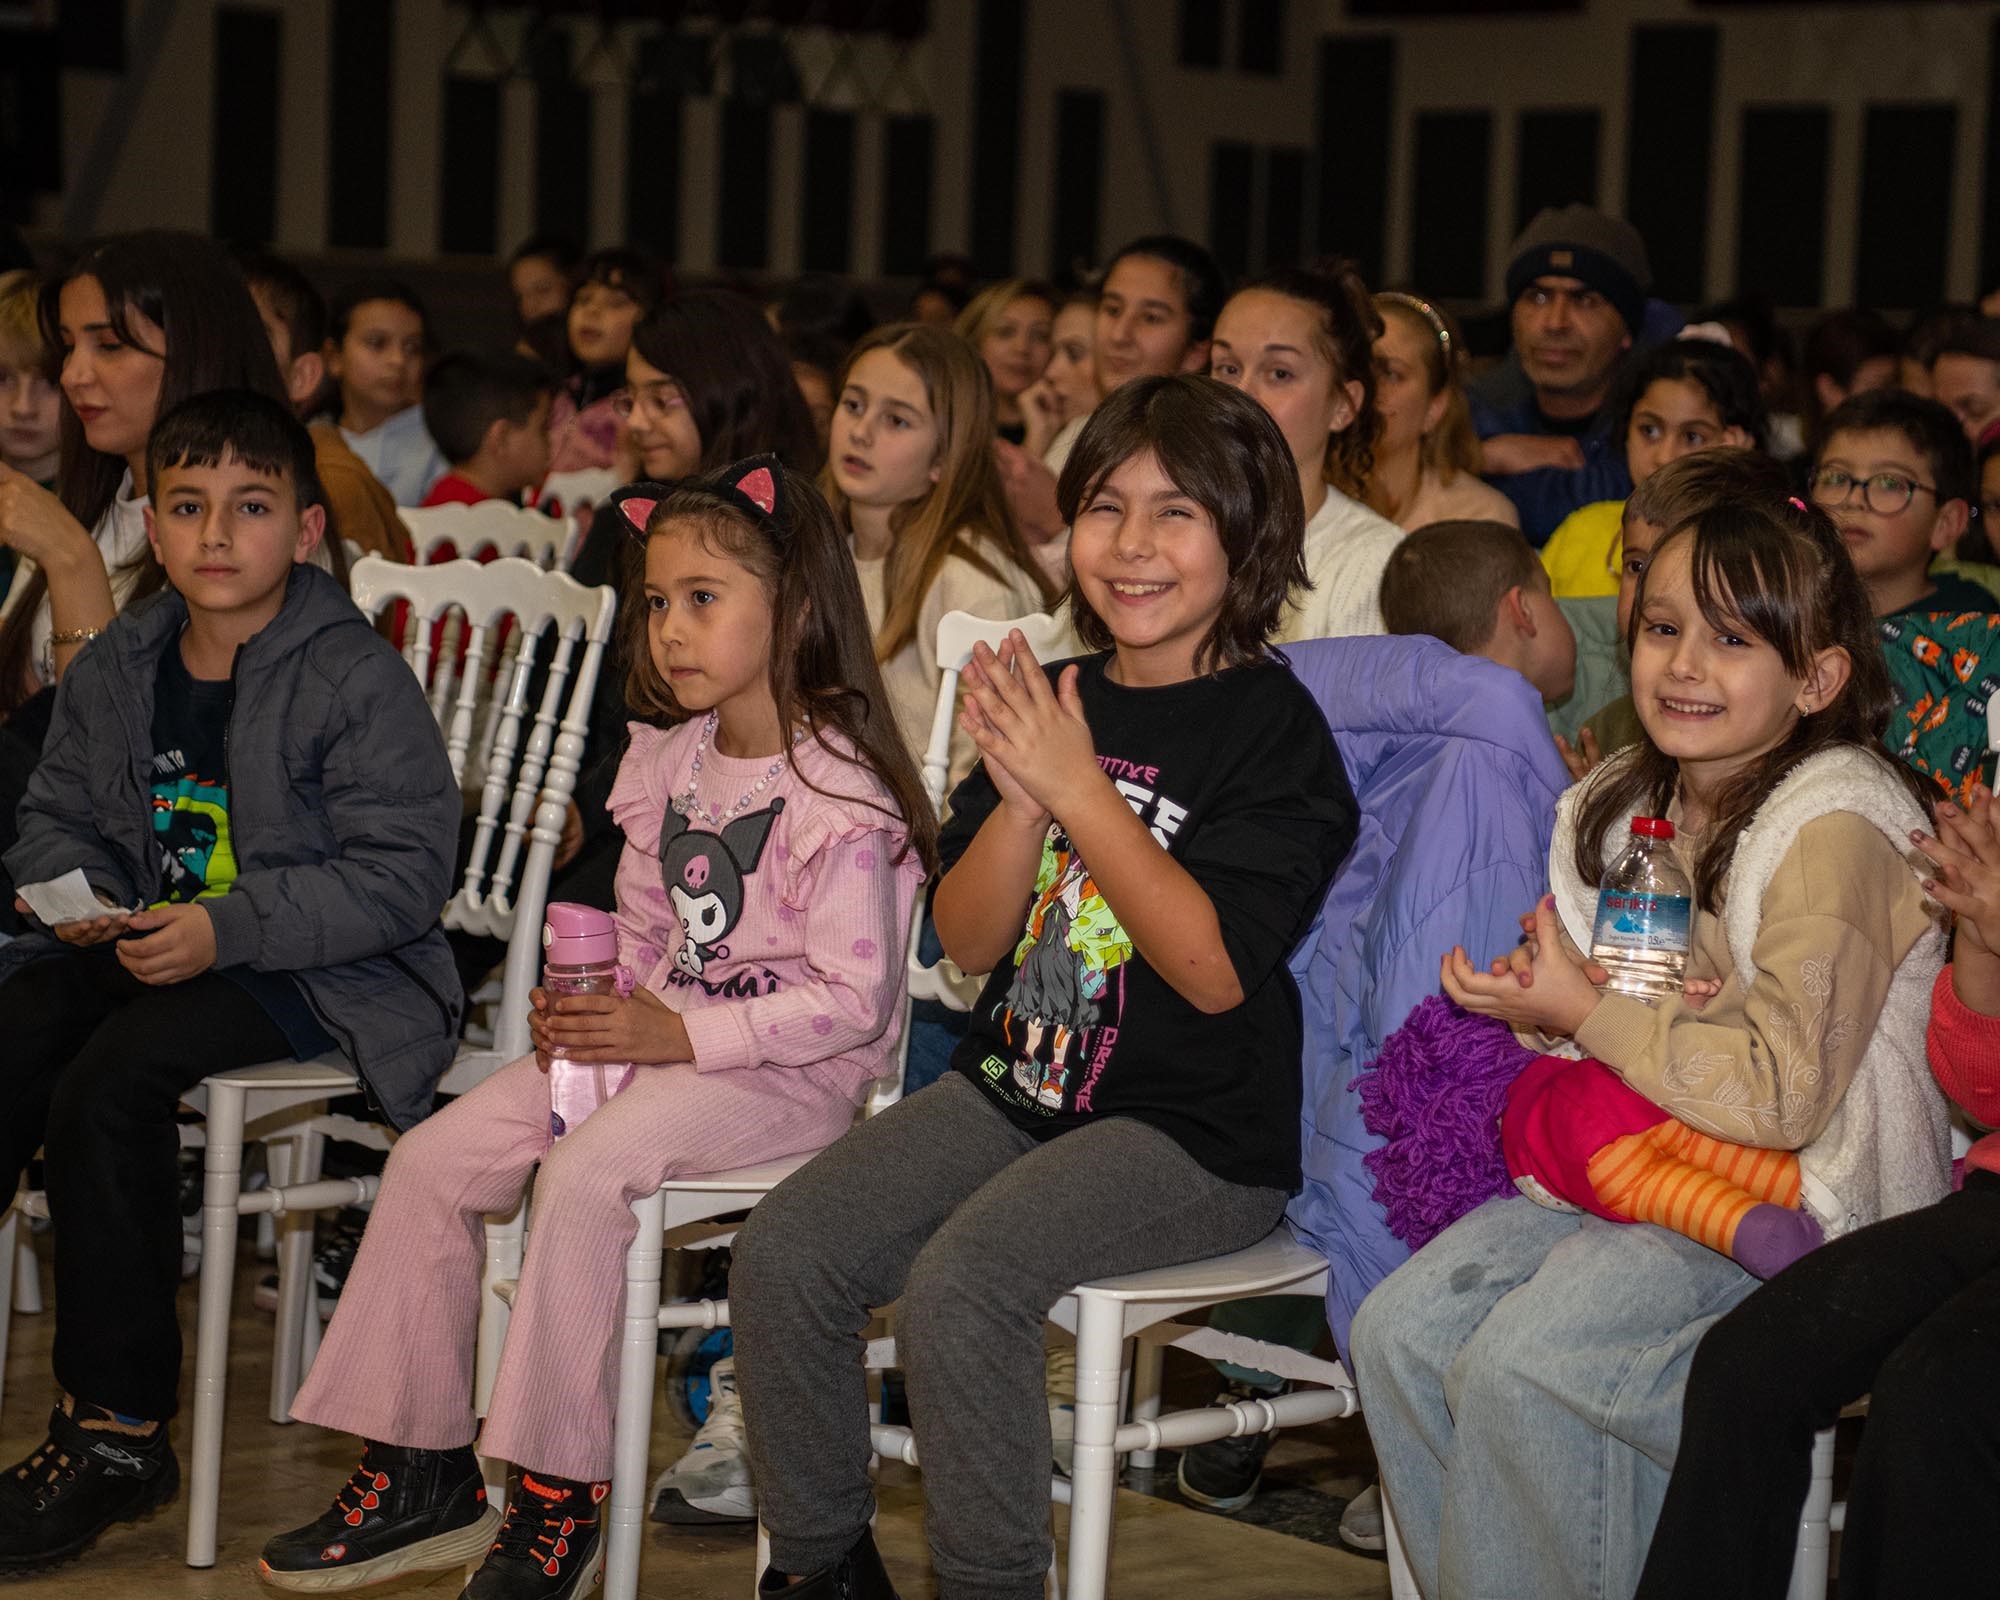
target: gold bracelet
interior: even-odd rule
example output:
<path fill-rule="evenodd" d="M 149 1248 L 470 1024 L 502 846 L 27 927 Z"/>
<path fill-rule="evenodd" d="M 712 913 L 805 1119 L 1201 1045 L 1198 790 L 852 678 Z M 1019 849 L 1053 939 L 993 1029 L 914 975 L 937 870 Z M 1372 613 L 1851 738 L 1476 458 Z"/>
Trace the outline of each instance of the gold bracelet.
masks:
<path fill-rule="evenodd" d="M 98 637 L 103 630 L 95 627 L 51 631 L 50 644 L 57 647 L 83 644 Z"/>

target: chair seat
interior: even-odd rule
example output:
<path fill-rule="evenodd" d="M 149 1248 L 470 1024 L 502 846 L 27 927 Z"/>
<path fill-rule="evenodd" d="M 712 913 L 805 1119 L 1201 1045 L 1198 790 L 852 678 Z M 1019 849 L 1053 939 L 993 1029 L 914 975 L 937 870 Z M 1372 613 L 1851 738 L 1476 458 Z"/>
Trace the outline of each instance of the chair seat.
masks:
<path fill-rule="evenodd" d="M 308 1090 L 335 1093 L 356 1092 L 360 1086 L 358 1076 L 345 1058 L 337 1054 L 330 1054 L 308 1062 L 273 1062 L 211 1074 L 203 1081 L 251 1090 L 287 1091 Z"/>
<path fill-rule="evenodd" d="M 820 1153 L 812 1151 L 742 1168 L 713 1173 L 680 1176 L 667 1180 L 661 1187 L 662 1192 L 688 1194 L 733 1193 L 744 1191 L 772 1189 Z"/>
<path fill-rule="evenodd" d="M 1215 1300 L 1265 1293 L 1319 1275 L 1321 1293 L 1327 1264 L 1321 1253 L 1299 1243 L 1282 1222 L 1273 1233 L 1257 1244 L 1232 1254 L 1079 1284 L 1078 1292 L 1113 1300 L 1132 1302 L 1146 1301 Z"/>

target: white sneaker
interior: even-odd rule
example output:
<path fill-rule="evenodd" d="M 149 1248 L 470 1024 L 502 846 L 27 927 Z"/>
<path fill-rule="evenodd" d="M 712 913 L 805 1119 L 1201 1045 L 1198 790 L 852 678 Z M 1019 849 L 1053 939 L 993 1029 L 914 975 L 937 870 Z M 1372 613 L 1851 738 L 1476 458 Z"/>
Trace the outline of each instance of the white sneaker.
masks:
<path fill-rule="evenodd" d="M 665 1524 L 690 1525 L 751 1522 L 756 1518 L 756 1499 L 745 1449 L 745 1432 L 733 1361 L 732 1356 L 717 1361 L 709 1371 L 710 1407 L 708 1416 L 682 1457 L 655 1479 L 650 1492 L 652 1520 Z"/>
<path fill-rule="evenodd" d="M 1051 1431 L 1053 1460 L 1056 1470 L 1066 1477 L 1070 1474 L 1073 1457 L 1076 1390 L 1076 1355 L 1073 1345 L 1061 1344 L 1045 1350 L 1045 1387 Z"/>
<path fill-rule="evenodd" d="M 1380 1486 L 1379 1481 L 1371 1483 L 1344 1508 L 1338 1527 L 1338 1534 L 1343 1543 L 1354 1549 L 1379 1553 L 1387 1548 Z"/>

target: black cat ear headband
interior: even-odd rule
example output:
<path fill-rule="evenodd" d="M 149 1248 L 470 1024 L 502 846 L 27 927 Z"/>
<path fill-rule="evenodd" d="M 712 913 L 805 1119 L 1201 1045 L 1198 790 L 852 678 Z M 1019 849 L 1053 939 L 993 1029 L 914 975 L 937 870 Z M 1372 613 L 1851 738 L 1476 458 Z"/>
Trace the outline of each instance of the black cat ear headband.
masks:
<path fill-rule="evenodd" d="M 781 463 L 774 455 L 765 454 L 748 458 L 709 476 L 669 484 L 642 480 L 615 490 L 608 497 L 635 536 L 643 539 L 656 506 L 672 493 L 694 491 L 748 517 L 774 539 L 783 542 L 790 533 L 790 511 Z"/>

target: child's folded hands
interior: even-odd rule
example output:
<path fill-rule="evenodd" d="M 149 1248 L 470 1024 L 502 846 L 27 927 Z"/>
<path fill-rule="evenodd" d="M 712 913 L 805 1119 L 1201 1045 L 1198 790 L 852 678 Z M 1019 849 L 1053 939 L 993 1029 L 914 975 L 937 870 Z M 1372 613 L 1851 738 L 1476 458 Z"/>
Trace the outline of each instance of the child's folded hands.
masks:
<path fill-rule="evenodd" d="M 161 906 L 132 913 L 122 924 L 122 937 L 116 948 L 117 959 L 134 977 L 150 985 L 167 985 L 187 980 L 213 967 L 216 957 L 215 930 L 206 908 L 199 901 Z"/>
<path fill-rule="evenodd" d="M 1937 837 L 1918 831 L 1911 832 L 1911 840 L 1937 869 L 1936 877 L 1925 881 L 1925 888 L 1935 899 L 1956 914 L 1959 938 L 1986 955 L 2000 954 L 2000 830 L 1994 795 L 1982 785 L 1976 785 L 1966 807 L 1942 801 L 1936 808 Z"/>
<path fill-rule="evenodd" d="M 1456 946 L 1442 960 L 1440 978 L 1445 994 L 1463 1009 L 1552 1035 L 1573 1036 L 1600 1000 L 1587 964 L 1573 957 L 1559 936 L 1553 896 L 1543 896 L 1532 915 L 1532 932 L 1528 940 L 1483 972 L 1474 966 L 1462 947 Z"/>
<path fill-rule="evenodd" d="M 1078 668 L 1068 667 L 1057 685 L 1051 685 L 1019 629 L 1011 632 L 998 654 L 980 643 L 964 676 L 966 690 L 961 719 L 1005 798 L 1013 798 L 996 768 L 1002 769 L 1018 794 L 1042 811 L 1061 816 L 1088 786 L 1104 780 L 1077 686 Z"/>
<path fill-rule="evenodd" d="M 628 997 L 589 994 L 552 997 L 539 986 L 531 991 L 530 1034 L 540 1063 L 546 1071 L 552 1053 L 558 1051 L 569 1060 L 586 1063 L 668 1064 L 693 1060 L 693 1050 L 680 1015 L 651 990 L 640 986 Z"/>

